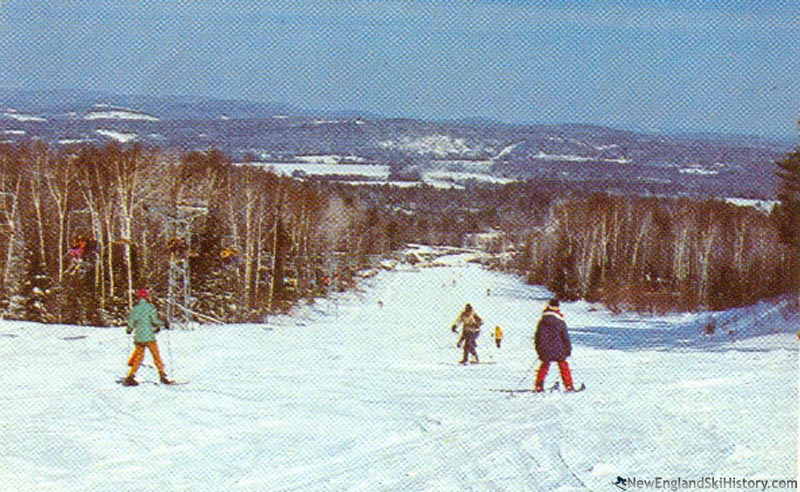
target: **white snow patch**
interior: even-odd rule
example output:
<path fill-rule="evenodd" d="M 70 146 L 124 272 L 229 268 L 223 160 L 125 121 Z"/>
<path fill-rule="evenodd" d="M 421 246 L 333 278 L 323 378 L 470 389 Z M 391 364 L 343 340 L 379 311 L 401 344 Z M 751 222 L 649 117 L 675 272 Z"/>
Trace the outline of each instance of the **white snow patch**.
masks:
<path fill-rule="evenodd" d="M 441 170 L 484 171 L 488 167 L 489 167 L 495 163 L 492 159 L 487 160 L 469 159 L 433 159 L 430 163 Z"/>
<path fill-rule="evenodd" d="M 583 156 L 572 155 L 558 154 L 548 154 L 540 150 L 537 154 L 532 156 L 532 158 L 537 159 L 551 161 L 556 161 L 554 160 L 563 161 L 581 162 L 590 161 L 594 158 Z"/>
<path fill-rule="evenodd" d="M 492 161 L 498 160 L 510 154 L 514 149 L 520 145 L 518 142 L 517 144 L 513 144 L 508 146 L 504 148 L 495 156 L 491 158 L 491 162 Z"/>
<path fill-rule="evenodd" d="M 593 148 L 599 151 L 603 151 L 608 150 L 619 148 L 619 144 L 609 144 L 607 145 L 597 145 L 593 146 Z"/>
<path fill-rule="evenodd" d="M 4 118 L 22 122 L 45 122 L 48 121 L 44 118 L 32 115 L 21 113 L 13 109 L 9 109 L 1 115 Z"/>
<path fill-rule="evenodd" d="M 312 125 L 320 126 L 325 125 L 330 125 L 343 124 L 348 122 L 346 120 L 342 120 L 320 119 L 316 119 L 311 122 Z"/>
<path fill-rule="evenodd" d="M 715 175 L 720 174 L 718 170 L 707 169 L 698 167 L 689 167 L 687 168 L 683 168 L 679 169 L 679 172 L 684 174 L 705 175 Z"/>
<path fill-rule="evenodd" d="M 685 165 L 679 168 L 679 173 L 699 175 L 716 175 L 726 168 L 725 164 L 717 162 L 712 164 L 700 164 L 698 163 Z"/>
<path fill-rule="evenodd" d="M 548 154 L 542 151 L 530 157 L 534 159 L 549 161 L 583 162 L 588 162 L 593 161 L 614 163 L 623 164 L 627 164 L 633 162 L 625 157 L 615 158 L 600 158 L 567 154 Z"/>
<path fill-rule="evenodd" d="M 115 110 L 99 111 L 94 111 L 87 113 L 84 117 L 85 120 L 102 120 L 106 119 L 117 120 L 127 120 L 150 121 L 161 121 L 157 117 L 147 114 L 130 110 L 120 109 L 113 109 Z"/>
<path fill-rule="evenodd" d="M 398 150 L 406 152 L 412 152 L 423 155 L 427 154 L 431 154 L 443 157 L 450 155 L 475 155 L 478 151 L 469 147 L 466 143 L 464 139 L 456 138 L 446 135 L 432 135 L 417 138 L 409 137 L 403 137 L 399 141 L 389 140 L 380 142 L 379 145 L 384 148 L 392 150 Z"/>
<path fill-rule="evenodd" d="M 744 207 L 751 207 L 766 213 L 771 213 L 775 206 L 776 206 L 780 203 L 775 200 L 761 200 L 755 199 L 733 198 L 726 198 L 725 202 Z"/>
<path fill-rule="evenodd" d="M 281 175 L 290 176 L 297 172 L 301 172 L 307 175 L 317 175 L 319 176 L 330 175 L 363 176 L 374 180 L 376 179 L 385 181 L 389 175 L 389 166 L 381 165 L 370 165 L 348 164 L 296 162 L 292 163 L 259 162 L 237 164 L 263 167 Z"/>
<path fill-rule="evenodd" d="M 91 141 L 90 140 L 84 139 L 60 139 L 62 140 L 58 140 L 58 144 L 63 145 L 68 145 L 79 144 L 87 142 Z"/>
<path fill-rule="evenodd" d="M 314 164 L 322 164 L 333 165 L 346 162 L 349 163 L 360 163 L 366 160 L 362 158 L 354 155 L 345 156 L 337 155 L 304 155 L 296 157 L 299 161 Z"/>
<path fill-rule="evenodd" d="M 96 131 L 99 135 L 116 140 L 122 143 L 126 143 L 135 139 L 139 136 L 134 133 L 127 133 L 111 130 L 97 129 Z"/>

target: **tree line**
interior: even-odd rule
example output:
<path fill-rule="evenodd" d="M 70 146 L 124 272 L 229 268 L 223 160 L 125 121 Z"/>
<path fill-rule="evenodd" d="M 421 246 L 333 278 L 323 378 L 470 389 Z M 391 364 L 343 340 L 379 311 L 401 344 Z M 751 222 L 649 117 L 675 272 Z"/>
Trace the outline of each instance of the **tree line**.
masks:
<path fill-rule="evenodd" d="M 400 246 L 371 240 L 365 235 L 376 218 L 344 191 L 320 183 L 299 181 L 276 175 L 259 168 L 233 165 L 226 156 L 216 151 L 176 154 L 134 145 L 55 147 L 36 142 L 24 145 L 0 147 L 0 309 L 5 317 L 50 322 L 106 325 L 123 320 L 136 289 L 147 285 L 163 300 L 170 290 L 183 304 L 178 307 L 217 321 L 260 321 L 267 313 L 279 311 L 301 298 L 322 295 L 330 289 L 345 288 L 374 255 Z"/>
<path fill-rule="evenodd" d="M 527 273 L 531 282 L 545 285 L 564 298 L 603 302 L 614 310 L 630 309 L 653 312 L 707 309 L 727 309 L 792 290 L 792 277 L 788 268 L 791 255 L 780 239 L 776 219 L 754 208 L 739 206 L 717 200 L 698 201 L 686 198 L 627 197 L 595 194 L 590 196 L 556 201 L 550 206 L 542 224 L 527 234 L 524 248 L 515 265 L 518 270 Z"/>
<path fill-rule="evenodd" d="M 714 200 L 625 196 L 582 192 L 580 184 L 540 179 L 500 186 L 469 183 L 463 188 L 403 187 L 384 185 L 354 186 L 328 179 L 290 179 L 253 166 L 238 166 L 219 151 L 178 153 L 132 145 L 52 147 L 40 142 L 0 147 L 0 311 L 4 317 L 49 322 L 107 325 L 124 321 L 136 289 L 147 285 L 163 300 L 171 292 L 175 315 L 227 322 L 258 321 L 297 302 L 351 287 L 356 274 L 411 242 L 464 246 L 472 235 L 493 231 L 499 239 L 486 247 L 500 259 L 492 264 L 524 276 L 566 298 L 603 302 L 613 308 L 658 311 L 727 308 L 796 289 L 800 244 L 796 214 L 788 209 L 800 188 L 786 180 L 780 206 L 771 214 Z"/>

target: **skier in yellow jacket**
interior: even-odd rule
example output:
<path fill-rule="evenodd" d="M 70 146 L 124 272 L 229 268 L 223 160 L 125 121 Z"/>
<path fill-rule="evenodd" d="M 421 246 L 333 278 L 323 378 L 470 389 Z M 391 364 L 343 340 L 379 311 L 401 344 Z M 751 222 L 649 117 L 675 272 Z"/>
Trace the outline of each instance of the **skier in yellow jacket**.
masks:
<path fill-rule="evenodd" d="M 494 333 L 494 337 L 497 349 L 501 348 L 501 344 L 503 336 L 503 331 L 500 326 L 495 326 Z"/>

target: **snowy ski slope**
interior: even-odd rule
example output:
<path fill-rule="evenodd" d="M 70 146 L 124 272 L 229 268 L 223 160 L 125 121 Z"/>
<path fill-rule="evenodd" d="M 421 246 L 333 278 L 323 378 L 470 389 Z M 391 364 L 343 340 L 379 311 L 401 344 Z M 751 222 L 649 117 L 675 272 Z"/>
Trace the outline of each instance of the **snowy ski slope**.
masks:
<path fill-rule="evenodd" d="M 273 318 L 268 325 L 201 326 L 197 330 L 162 332 L 159 343 L 171 377 L 191 380 L 186 386 L 168 387 L 147 383 L 128 389 L 113 382 L 125 373 L 130 343 L 122 328 L 93 328 L 0 321 L 0 470 L 3 490 L 70 491 L 609 491 L 617 477 L 794 479 L 797 475 L 798 365 L 797 320 L 776 316 L 768 305 L 721 315 L 740 331 L 732 340 L 722 330 L 711 340 L 700 335 L 705 318 L 698 315 L 657 317 L 616 316 L 583 303 L 562 305 L 575 345 L 570 361 L 576 381 L 588 384 L 587 392 L 507 395 L 489 389 L 531 387 L 534 354 L 530 338 L 549 293 L 506 275 L 486 271 L 453 256 L 441 267 L 387 271 L 363 282 L 363 290 L 301 308 L 294 316 Z M 457 336 L 448 329 L 466 301 L 486 320 L 477 351 L 487 364 L 458 366 Z M 498 351 L 489 333 L 498 324 L 507 334 Z M 153 367 L 142 367 L 138 380 L 157 381 Z M 558 372 L 554 366 L 547 382 L 555 382 Z M 744 329 L 758 319 L 759 330 Z M 652 348 L 640 339 L 653 338 Z"/>

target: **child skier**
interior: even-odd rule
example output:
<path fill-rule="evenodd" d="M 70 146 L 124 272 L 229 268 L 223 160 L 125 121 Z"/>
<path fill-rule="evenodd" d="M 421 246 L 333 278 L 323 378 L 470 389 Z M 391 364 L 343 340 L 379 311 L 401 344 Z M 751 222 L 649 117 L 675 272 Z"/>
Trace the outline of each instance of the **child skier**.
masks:
<path fill-rule="evenodd" d="M 494 337 L 496 344 L 497 349 L 501 348 L 501 344 L 503 336 L 503 331 L 500 326 L 496 326 L 494 332 Z"/>
<path fill-rule="evenodd" d="M 474 363 L 479 363 L 479 359 L 476 350 L 476 340 L 479 335 L 481 326 L 483 322 L 468 302 L 451 327 L 452 332 L 456 332 L 458 325 L 462 325 L 462 331 L 457 344 L 459 348 L 463 345 L 463 357 L 459 364 L 467 364 L 470 353 L 474 358 Z"/>
<path fill-rule="evenodd" d="M 551 362 L 557 362 L 563 383 L 566 391 L 575 391 L 569 367 L 566 358 L 571 355 L 571 342 L 567 331 L 567 327 L 560 309 L 559 301 L 554 298 L 549 301 L 538 323 L 534 337 L 534 345 L 541 363 L 537 371 L 534 389 L 535 392 L 543 392 L 544 384 Z"/>
<path fill-rule="evenodd" d="M 162 360 L 160 356 L 157 343 L 154 335 L 159 332 L 161 327 L 169 328 L 167 324 L 159 318 L 155 306 L 150 302 L 150 293 L 148 289 L 140 289 L 136 295 L 138 302 L 130 312 L 126 330 L 127 334 L 134 333 L 134 341 L 135 347 L 128 363 L 130 370 L 123 382 L 124 386 L 135 386 L 139 384 L 134 378 L 144 358 L 145 348 L 150 351 L 159 374 L 161 383 L 170 385 L 173 381 L 167 378 Z"/>

